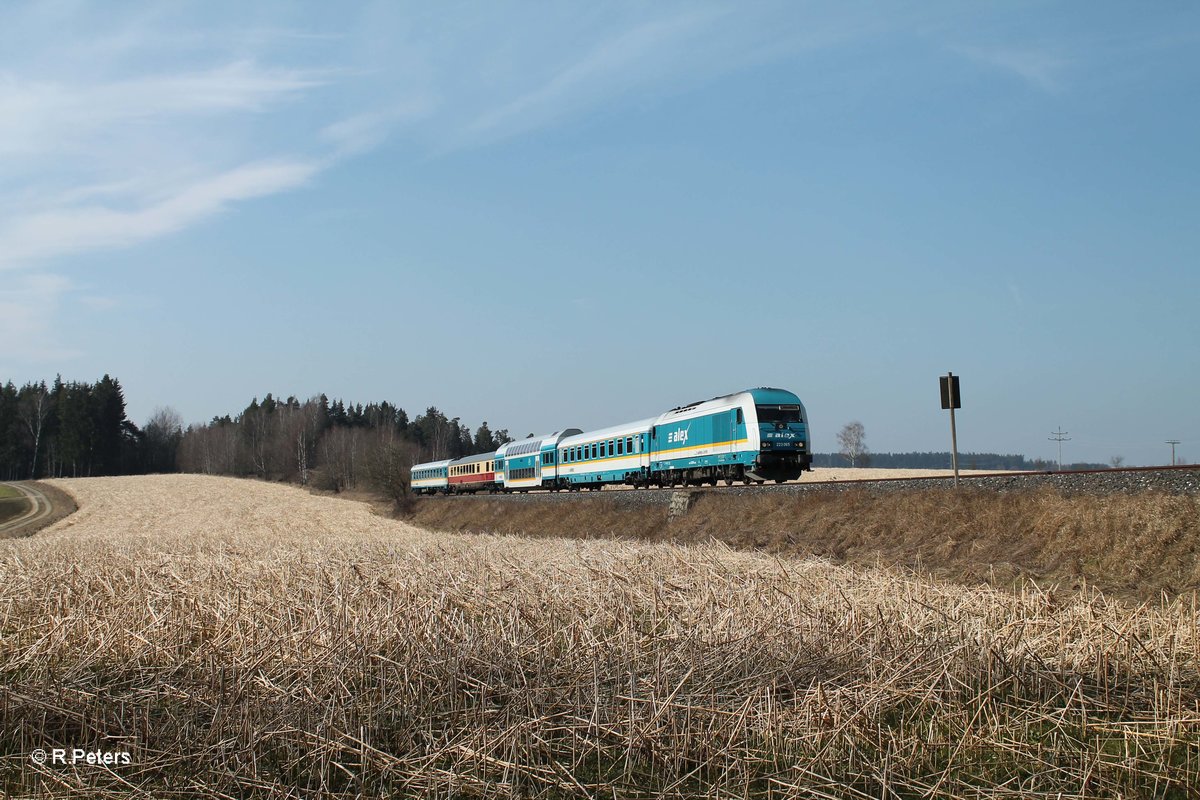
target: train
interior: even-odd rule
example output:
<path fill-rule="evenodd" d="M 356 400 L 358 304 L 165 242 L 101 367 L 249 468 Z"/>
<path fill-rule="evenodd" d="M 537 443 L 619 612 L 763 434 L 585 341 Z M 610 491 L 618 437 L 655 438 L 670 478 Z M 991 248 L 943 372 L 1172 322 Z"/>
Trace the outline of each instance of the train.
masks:
<path fill-rule="evenodd" d="M 413 465 L 409 485 L 415 494 L 456 494 L 485 492 L 572 491 L 597 491 L 607 486 L 656 487 L 778 482 L 792 481 L 811 468 L 812 456 L 807 413 L 798 395 L 784 389 L 760 387 L 679 406 L 653 417 L 588 432 L 573 427 L 508 443 L 493 452 Z"/>

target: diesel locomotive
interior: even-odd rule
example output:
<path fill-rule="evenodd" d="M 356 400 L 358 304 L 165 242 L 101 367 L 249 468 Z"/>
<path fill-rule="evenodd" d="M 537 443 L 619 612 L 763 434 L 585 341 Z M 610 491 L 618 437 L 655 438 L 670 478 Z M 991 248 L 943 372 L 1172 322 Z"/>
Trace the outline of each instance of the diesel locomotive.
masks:
<path fill-rule="evenodd" d="M 418 494 L 528 491 L 532 489 L 561 490 L 597 490 L 611 484 L 637 487 L 715 484 L 782 482 L 797 478 L 812 465 L 807 413 L 796 394 L 782 389 L 761 387 L 680 406 L 654 417 L 585 433 L 576 427 L 505 444 L 494 452 L 415 465 L 411 474 L 411 490 Z"/>

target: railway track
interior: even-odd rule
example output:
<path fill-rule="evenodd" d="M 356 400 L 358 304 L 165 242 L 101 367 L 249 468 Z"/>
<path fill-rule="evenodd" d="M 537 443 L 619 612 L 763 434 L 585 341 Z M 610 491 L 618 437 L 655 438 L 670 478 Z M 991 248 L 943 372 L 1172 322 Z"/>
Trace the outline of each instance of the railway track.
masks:
<path fill-rule="evenodd" d="M 1027 488 L 1049 487 L 1071 492 L 1100 494 L 1157 490 L 1180 494 L 1200 494 L 1200 465 L 1178 465 L 1165 467 L 1137 467 L 1114 469 L 1067 471 L 1021 471 L 960 475 L 959 484 L 966 487 L 1009 491 Z M 676 492 L 722 492 L 735 494 L 784 493 L 804 493 L 812 491 L 844 491 L 861 488 L 877 491 L 906 491 L 924 488 L 942 488 L 953 486 L 953 475 L 811 481 L 755 484 L 680 485 L 648 488 L 610 487 L 595 491 L 539 490 L 511 493 L 450 495 L 454 497 L 498 498 L 598 497 L 669 495 Z"/>
<path fill-rule="evenodd" d="M 958 479 L 960 483 L 964 482 L 1031 477 L 1045 478 L 1049 477 L 1070 478 L 1087 475 L 1117 476 L 1123 474 L 1174 472 L 1200 472 L 1200 465 L 1177 465 L 1173 466 L 1063 471 L 1018 471 L 960 475 Z M 705 484 L 701 487 L 661 487 L 675 492 L 691 488 L 720 489 L 756 488 L 761 489 L 771 489 L 804 486 L 827 486 L 871 483 L 919 484 L 923 482 L 953 482 L 953 474 L 882 478 L 868 478 L 844 480 L 808 481 L 796 481 L 779 484 L 746 485 L 737 483 L 730 486 L 719 483 L 715 486 Z"/>

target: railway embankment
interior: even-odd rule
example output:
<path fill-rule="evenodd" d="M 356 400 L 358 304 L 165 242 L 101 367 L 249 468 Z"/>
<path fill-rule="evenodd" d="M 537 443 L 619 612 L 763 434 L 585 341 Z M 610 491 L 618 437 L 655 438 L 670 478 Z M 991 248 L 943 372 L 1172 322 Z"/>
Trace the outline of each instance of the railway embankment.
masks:
<path fill-rule="evenodd" d="M 847 482 L 679 491 L 609 491 L 583 494 L 551 493 L 423 499 L 415 506 L 415 523 L 432 529 L 555 537 L 612 537 L 695 543 L 718 540 L 736 548 L 754 549 L 789 556 L 815 556 L 844 563 L 893 565 L 961 582 L 1013 586 L 1029 580 L 1071 588 L 1089 584 L 1117 594 L 1142 598 L 1200 590 L 1200 468 L 1072 473 L 1001 475 L 965 479 L 957 491 L 947 479 Z"/>

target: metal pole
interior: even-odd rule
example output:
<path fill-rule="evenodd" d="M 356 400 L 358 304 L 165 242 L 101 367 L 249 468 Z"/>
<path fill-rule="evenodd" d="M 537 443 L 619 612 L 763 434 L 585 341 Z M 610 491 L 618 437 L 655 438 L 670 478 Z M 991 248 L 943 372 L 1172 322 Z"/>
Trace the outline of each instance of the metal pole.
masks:
<path fill-rule="evenodd" d="M 1180 443 L 1180 440 L 1166 440 L 1165 444 L 1166 443 L 1171 444 L 1172 455 L 1171 462 L 1172 466 L 1176 466 L 1176 445 Z"/>
<path fill-rule="evenodd" d="M 952 464 L 954 475 L 954 487 L 958 489 L 959 479 L 959 473 L 957 451 L 955 414 L 954 406 L 956 398 L 953 392 L 953 373 L 948 371 L 948 381 L 951 398 L 950 407 L 950 420 L 952 439 Z"/>
<path fill-rule="evenodd" d="M 1047 439 L 1058 442 L 1058 471 L 1062 472 L 1062 456 L 1061 452 L 1062 446 L 1062 442 L 1072 440 L 1068 437 L 1066 437 L 1067 432 L 1061 430 L 1061 424 L 1058 429 L 1052 433 Z"/>

